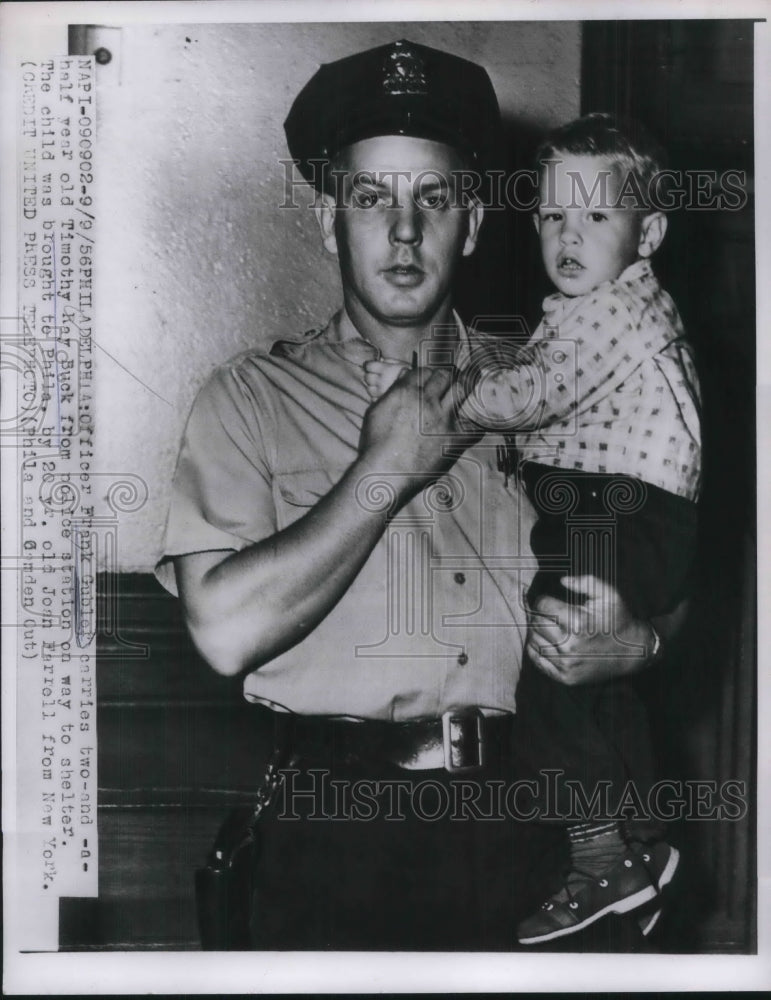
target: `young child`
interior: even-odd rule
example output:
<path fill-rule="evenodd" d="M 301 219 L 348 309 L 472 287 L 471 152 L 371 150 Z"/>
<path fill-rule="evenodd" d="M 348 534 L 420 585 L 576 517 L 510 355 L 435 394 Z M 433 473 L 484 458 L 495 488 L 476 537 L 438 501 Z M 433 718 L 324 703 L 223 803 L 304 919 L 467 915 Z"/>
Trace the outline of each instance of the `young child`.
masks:
<path fill-rule="evenodd" d="M 695 547 L 700 470 L 699 388 L 693 361 L 676 308 L 653 274 L 650 259 L 664 239 L 668 220 L 648 199 L 650 184 L 663 167 L 660 149 L 640 127 L 629 123 L 623 131 L 609 115 L 591 114 L 553 131 L 538 150 L 539 208 L 534 219 L 546 272 L 558 291 L 545 299 L 543 320 L 525 348 L 511 351 L 511 363 L 476 366 L 472 390 L 461 407 L 461 415 L 477 427 L 515 433 L 520 478 L 539 516 L 530 539 L 540 567 L 527 594 L 530 603 L 543 594 L 576 600 L 560 579 L 590 574 L 613 583 L 636 618 L 649 618 L 671 611 L 685 595 Z M 518 686 L 518 753 L 524 773 L 536 778 L 550 771 L 561 778 L 544 817 L 566 824 L 572 865 L 563 886 L 517 928 L 520 943 L 543 942 L 581 930 L 605 914 L 643 908 L 673 878 L 679 852 L 662 840 L 662 828 L 647 816 L 646 795 L 653 781 L 652 751 L 645 712 L 632 677 L 572 685 L 553 680 L 526 658 Z M 402 373 L 403 365 L 385 360 L 365 364 L 365 383 L 375 399 Z M 644 934 L 650 931 L 660 911 L 656 902 L 639 919 Z"/>

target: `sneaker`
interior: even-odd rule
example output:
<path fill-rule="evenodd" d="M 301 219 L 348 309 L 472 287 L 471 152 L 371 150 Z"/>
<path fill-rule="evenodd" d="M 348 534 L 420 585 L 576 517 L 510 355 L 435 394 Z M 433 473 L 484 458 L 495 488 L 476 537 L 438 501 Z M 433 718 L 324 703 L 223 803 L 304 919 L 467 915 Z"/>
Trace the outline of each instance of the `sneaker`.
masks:
<path fill-rule="evenodd" d="M 629 846 L 640 858 L 648 870 L 652 881 L 660 893 L 667 884 L 672 880 L 679 863 L 679 851 L 664 842 L 658 842 L 654 844 L 645 844 L 634 842 Z M 638 925 L 643 936 L 647 936 L 652 932 L 662 913 L 662 906 L 654 904 L 638 917 Z"/>
<path fill-rule="evenodd" d="M 628 848 L 621 859 L 608 869 L 602 877 L 575 872 L 569 883 L 542 905 L 539 911 L 520 923 L 517 929 L 517 940 L 523 944 L 540 943 L 577 932 L 610 913 L 626 913 L 643 905 L 657 895 L 659 880 L 662 885 L 671 879 L 680 857 L 676 850 L 663 843 L 652 847 L 640 845 L 640 850 Z"/>

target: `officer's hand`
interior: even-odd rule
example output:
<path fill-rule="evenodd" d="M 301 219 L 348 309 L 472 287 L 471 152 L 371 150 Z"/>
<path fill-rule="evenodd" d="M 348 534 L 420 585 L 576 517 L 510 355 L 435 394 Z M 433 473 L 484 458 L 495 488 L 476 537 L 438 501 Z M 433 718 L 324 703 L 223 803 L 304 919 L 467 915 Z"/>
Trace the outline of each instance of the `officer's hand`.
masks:
<path fill-rule="evenodd" d="M 455 458 L 446 454 L 448 445 L 457 439 L 458 431 L 451 371 L 441 368 L 432 370 L 423 368 L 406 373 L 368 411 L 363 422 L 359 450 L 379 471 L 406 476 L 413 486 L 437 477 L 454 463 Z"/>
<path fill-rule="evenodd" d="M 647 665 L 654 645 L 655 637 L 650 623 L 633 617 L 620 595 L 611 585 L 592 576 L 564 577 L 561 582 L 569 590 L 586 596 L 585 604 L 575 607 L 553 597 L 540 596 L 531 610 L 526 652 L 536 667 L 560 684 L 577 685 L 602 681 L 635 673 Z"/>

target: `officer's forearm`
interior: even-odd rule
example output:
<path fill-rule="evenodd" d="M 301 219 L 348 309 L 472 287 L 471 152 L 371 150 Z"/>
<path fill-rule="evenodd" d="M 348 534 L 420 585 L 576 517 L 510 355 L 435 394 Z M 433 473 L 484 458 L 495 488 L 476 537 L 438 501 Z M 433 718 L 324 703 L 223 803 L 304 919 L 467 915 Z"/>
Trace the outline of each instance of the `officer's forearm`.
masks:
<path fill-rule="evenodd" d="M 307 514 L 282 531 L 239 552 L 202 553 L 176 558 L 175 567 L 186 621 L 197 648 L 216 671 L 229 676 L 266 662 L 302 640 L 330 611 L 346 591 L 384 531 L 390 511 L 373 509 L 362 504 L 356 494 L 357 483 L 372 470 L 370 464 L 363 458 L 356 461 L 336 485 Z"/>

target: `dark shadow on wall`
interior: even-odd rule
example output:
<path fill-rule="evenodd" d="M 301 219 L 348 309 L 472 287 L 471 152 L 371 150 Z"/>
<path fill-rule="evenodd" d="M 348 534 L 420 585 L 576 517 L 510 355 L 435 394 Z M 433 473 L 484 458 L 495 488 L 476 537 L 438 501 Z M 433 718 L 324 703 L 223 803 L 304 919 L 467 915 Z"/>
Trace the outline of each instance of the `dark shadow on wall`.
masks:
<path fill-rule="evenodd" d="M 507 323 L 507 318 L 519 317 L 532 333 L 540 320 L 541 302 L 550 289 L 541 264 L 540 250 L 533 226 L 531 202 L 534 191 L 523 172 L 532 170 L 534 153 L 543 134 L 533 123 L 509 118 L 503 122 L 503 139 L 500 162 L 493 167 L 503 175 L 499 181 L 484 188 L 488 201 L 480 239 L 475 254 L 463 262 L 456 291 L 456 300 L 461 316 L 476 327 L 497 333 L 516 327 Z M 523 180 L 512 185 L 511 177 L 522 174 Z"/>

